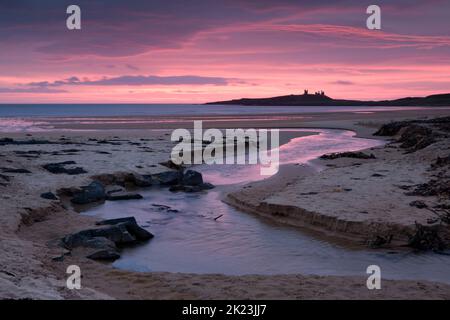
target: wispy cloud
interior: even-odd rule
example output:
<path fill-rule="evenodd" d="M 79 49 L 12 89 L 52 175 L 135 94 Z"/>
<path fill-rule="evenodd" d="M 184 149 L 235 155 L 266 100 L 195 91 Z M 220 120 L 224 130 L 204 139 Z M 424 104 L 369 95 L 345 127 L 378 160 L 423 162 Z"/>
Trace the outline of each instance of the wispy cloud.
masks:
<path fill-rule="evenodd" d="M 65 90 L 59 89 L 55 89 L 43 87 L 22 88 L 10 88 L 0 87 L 0 94 L 5 93 L 42 93 L 46 94 L 51 93 L 63 93 L 67 91 Z"/>
<path fill-rule="evenodd" d="M 339 80 L 331 82 L 331 84 L 342 85 L 354 85 L 355 83 L 351 81 L 343 80 Z"/>
<path fill-rule="evenodd" d="M 124 76 L 105 78 L 97 80 L 81 80 L 77 77 L 72 77 L 67 79 L 50 82 L 49 81 L 35 82 L 28 83 L 27 86 L 42 87 L 40 88 L 49 87 L 56 87 L 70 85 L 101 86 L 140 86 L 163 85 L 211 85 L 224 86 L 229 84 L 230 79 L 218 77 L 208 77 L 187 75 L 179 76 L 156 76 L 152 75 L 146 76 L 139 75 L 139 76 L 124 75 Z"/>

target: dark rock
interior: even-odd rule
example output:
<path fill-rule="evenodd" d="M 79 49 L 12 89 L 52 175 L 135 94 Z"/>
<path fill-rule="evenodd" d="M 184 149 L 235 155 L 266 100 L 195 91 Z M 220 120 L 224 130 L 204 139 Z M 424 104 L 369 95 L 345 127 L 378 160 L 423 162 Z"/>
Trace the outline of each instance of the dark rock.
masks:
<path fill-rule="evenodd" d="M 341 158 L 347 158 L 366 159 L 376 159 L 376 157 L 372 154 L 368 155 L 362 152 L 343 152 L 341 153 L 336 153 L 326 154 L 321 156 L 320 159 L 327 160 L 331 160 Z"/>
<path fill-rule="evenodd" d="M 156 183 L 150 175 L 143 175 L 133 174 L 133 182 L 136 187 L 144 188 L 149 187 L 150 187 Z"/>
<path fill-rule="evenodd" d="M 450 197 L 450 180 L 446 179 L 437 179 L 435 180 L 431 180 L 427 183 L 421 184 L 414 186 L 414 189 L 410 192 L 406 193 L 406 195 L 411 196 L 441 196 L 446 198 Z"/>
<path fill-rule="evenodd" d="M 440 232 L 442 228 L 440 225 L 426 226 L 416 223 L 415 230 L 414 234 L 410 235 L 409 238 L 408 246 L 412 247 L 412 248 L 425 251 L 430 250 L 439 252 L 445 250 L 447 247 L 446 243 L 443 241 L 440 235 Z"/>
<path fill-rule="evenodd" d="M 117 185 L 110 185 L 105 187 L 105 192 L 108 196 L 109 195 L 116 193 L 125 192 L 125 188 L 121 186 Z"/>
<path fill-rule="evenodd" d="M 409 204 L 410 206 L 415 207 L 421 209 L 426 208 L 428 207 L 426 203 L 422 201 L 418 200 L 417 200 L 415 201 L 414 201 Z"/>
<path fill-rule="evenodd" d="M 4 180 L 5 181 L 9 182 L 11 177 L 9 176 L 4 175 L 0 174 L 0 179 Z"/>
<path fill-rule="evenodd" d="M 431 129 L 418 125 L 409 125 L 403 129 L 400 137 L 397 141 L 402 143 L 400 147 L 406 149 L 410 149 L 411 152 L 416 151 L 422 149 L 435 142 L 433 135 L 433 131 Z"/>
<path fill-rule="evenodd" d="M 435 169 L 447 166 L 450 166 L 450 155 L 447 156 L 442 158 L 438 157 L 434 163 L 431 166 L 432 169 Z"/>
<path fill-rule="evenodd" d="M 200 186 L 201 189 L 204 190 L 208 190 L 213 189 L 216 187 L 213 184 L 209 183 L 202 183 Z"/>
<path fill-rule="evenodd" d="M 201 173 L 198 172 L 193 170 L 187 170 L 183 175 L 181 183 L 182 185 L 193 186 L 198 186 L 203 184 L 203 179 Z"/>
<path fill-rule="evenodd" d="M 215 186 L 209 183 L 201 183 L 203 184 L 193 186 L 191 185 L 174 185 L 169 188 L 169 191 L 174 192 L 179 192 L 194 193 L 212 189 L 216 187 Z"/>
<path fill-rule="evenodd" d="M 386 124 L 383 125 L 378 131 L 374 133 L 374 136 L 393 136 L 397 134 L 403 128 L 409 125 L 409 121 L 403 121 L 399 122 L 393 122 Z"/>
<path fill-rule="evenodd" d="M 167 160 L 169 161 L 158 163 L 161 165 L 166 167 L 170 169 L 179 170 L 183 170 L 184 168 L 184 166 L 176 164 L 171 160 Z"/>
<path fill-rule="evenodd" d="M 47 193 L 42 193 L 40 196 L 41 198 L 49 200 L 58 200 L 57 196 L 51 192 L 45 192 Z"/>
<path fill-rule="evenodd" d="M 371 177 L 384 177 L 384 175 L 376 173 L 371 175 L 373 176 Z"/>
<path fill-rule="evenodd" d="M 47 140 L 34 140 L 36 139 L 18 141 L 11 138 L 3 138 L 1 139 L 0 140 L 0 145 L 28 145 L 47 144 L 51 144 L 53 143 Z"/>
<path fill-rule="evenodd" d="M 7 168 L 1 168 L 2 172 L 5 173 L 14 173 L 23 174 L 27 174 L 32 173 L 29 170 L 25 169 Z"/>
<path fill-rule="evenodd" d="M 123 217 L 125 218 L 120 218 L 104 220 L 97 222 L 96 225 L 115 225 L 121 223 L 132 223 L 137 224 L 137 222 L 135 218 L 133 217 Z"/>
<path fill-rule="evenodd" d="M 159 210 L 157 211 L 164 211 L 168 213 L 177 213 L 180 211 L 176 209 L 173 209 L 169 206 L 157 204 L 153 204 L 151 205 Z"/>
<path fill-rule="evenodd" d="M 116 251 L 112 250 L 101 250 L 87 256 L 87 258 L 88 258 L 92 260 L 113 261 L 118 259 L 120 258 L 120 254 Z"/>
<path fill-rule="evenodd" d="M 110 195 L 109 195 L 105 198 L 110 201 L 114 201 L 131 200 L 138 200 L 143 198 L 143 196 L 139 194 L 128 193 L 122 192 L 118 192 L 120 193 L 114 193 Z"/>
<path fill-rule="evenodd" d="M 157 181 L 162 185 L 166 185 L 168 186 L 172 185 L 176 185 L 180 183 L 183 176 L 181 172 L 175 171 L 167 171 L 157 174 L 153 175 L 153 178 Z"/>
<path fill-rule="evenodd" d="M 75 167 L 67 168 L 67 166 L 76 164 L 76 162 L 72 161 L 65 161 L 67 162 L 56 163 L 52 163 L 44 165 L 43 168 L 50 172 L 54 174 L 62 174 L 75 175 L 87 173 L 83 168 L 79 167 Z"/>
<path fill-rule="evenodd" d="M 116 246 L 114 242 L 109 239 L 105 237 L 92 237 L 94 238 L 90 238 L 83 242 L 83 247 L 98 249 L 107 249 L 116 250 Z"/>
<path fill-rule="evenodd" d="M 137 239 L 132 235 L 129 232 L 124 224 L 120 224 L 112 226 L 106 228 L 92 229 L 85 230 L 74 234 L 69 235 L 63 238 L 63 242 L 65 246 L 69 249 L 82 246 L 86 246 L 86 243 L 93 239 L 93 238 L 100 237 L 106 238 L 118 245 L 122 245 L 134 243 Z"/>
<path fill-rule="evenodd" d="M 106 199 L 106 195 L 105 190 L 103 186 L 100 182 L 94 181 L 89 185 L 81 188 L 81 192 L 75 194 L 75 195 L 71 200 L 72 203 L 81 205 L 85 204 L 94 203 L 92 202 L 102 201 Z"/>

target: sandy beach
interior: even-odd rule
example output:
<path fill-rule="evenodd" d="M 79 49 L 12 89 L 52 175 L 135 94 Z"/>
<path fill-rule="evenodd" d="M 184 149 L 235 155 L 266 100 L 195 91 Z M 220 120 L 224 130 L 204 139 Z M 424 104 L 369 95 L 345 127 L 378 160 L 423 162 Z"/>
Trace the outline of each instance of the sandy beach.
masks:
<path fill-rule="evenodd" d="M 0 189 L 1 193 L 0 228 L 0 297 L 19 299 L 283 299 L 450 299 L 450 284 L 410 280 L 383 280 L 383 290 L 368 290 L 364 276 L 258 275 L 234 276 L 215 274 L 209 275 L 169 273 L 140 273 L 115 269 L 109 264 L 86 259 L 89 249 L 77 248 L 68 252 L 57 244 L 57 240 L 69 234 L 95 227 L 96 219 L 81 214 L 65 200 L 63 190 L 88 185 L 94 177 L 134 175 L 138 177 L 166 172 L 168 168 L 159 164 L 168 160 L 172 146 L 170 132 L 157 130 L 184 127 L 189 127 L 189 119 L 177 119 L 169 124 L 160 122 L 122 123 L 113 119 L 108 124 L 49 121 L 54 129 L 49 132 L 17 133 L 2 133 L 0 139 L 9 138 L 0 148 Z M 448 204 L 448 199 L 441 195 L 406 195 L 414 186 L 427 183 L 438 175 L 443 179 L 448 178 L 448 166 L 430 170 L 436 159 L 447 157 L 450 146 L 448 137 L 439 136 L 434 143 L 410 153 L 398 143 L 363 151 L 373 155 L 374 159 L 339 158 L 330 160 L 315 160 L 313 164 L 325 168 L 318 173 L 308 167 L 292 165 L 284 167 L 272 178 L 240 187 L 224 197 L 224 201 L 248 213 L 291 225 L 331 242 L 335 241 L 350 246 L 363 246 L 372 251 L 374 246 L 404 247 L 417 222 L 424 226 L 435 217 L 432 212 L 410 204 L 422 202 L 431 207 L 438 203 Z M 335 128 L 353 130 L 361 137 L 369 137 L 385 123 L 395 120 L 430 119 L 450 114 L 448 109 L 360 113 L 305 114 L 273 120 L 246 117 L 238 122 L 218 116 L 209 122 L 206 118 L 205 127 L 228 128 Z M 83 271 L 83 286 L 81 290 L 67 290 L 65 283 L 67 265 L 78 264 Z M 44 164 L 74 161 L 73 166 L 81 168 L 86 172 L 74 175 L 53 174 L 44 169 Z M 58 200 L 43 199 L 40 195 L 49 192 L 58 195 Z M 389 142 L 397 137 L 375 137 Z M 29 141 L 35 139 L 34 143 L 18 144 L 13 141 Z"/>

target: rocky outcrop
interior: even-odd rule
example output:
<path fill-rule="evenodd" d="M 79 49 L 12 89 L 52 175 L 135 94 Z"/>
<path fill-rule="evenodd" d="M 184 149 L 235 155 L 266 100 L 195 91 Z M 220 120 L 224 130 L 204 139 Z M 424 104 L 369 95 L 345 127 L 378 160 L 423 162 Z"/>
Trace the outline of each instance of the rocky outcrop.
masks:
<path fill-rule="evenodd" d="M 106 193 L 104 187 L 99 181 L 95 181 L 87 186 L 81 187 L 81 191 L 76 193 L 70 201 L 74 204 L 83 205 L 95 202 L 102 201 L 106 200 Z"/>
<path fill-rule="evenodd" d="M 435 118 L 437 119 L 405 121 L 393 122 L 383 125 L 378 131 L 373 134 L 376 136 L 396 136 L 396 142 L 401 143 L 400 147 L 406 149 L 410 153 L 423 149 L 439 140 L 441 138 L 448 138 L 448 134 L 450 126 L 450 117 Z"/>
<path fill-rule="evenodd" d="M 54 163 L 50 163 L 43 166 L 43 168 L 50 172 L 54 174 L 60 174 L 77 175 L 87 173 L 83 168 L 79 167 L 74 167 L 72 166 L 77 164 L 73 161 L 65 161 L 67 162 Z"/>
<path fill-rule="evenodd" d="M 183 185 L 192 186 L 198 186 L 202 184 L 203 184 L 203 179 L 202 175 L 198 172 L 193 170 L 187 170 L 186 173 L 185 171 L 181 180 L 181 184 Z"/>
<path fill-rule="evenodd" d="M 143 196 L 139 194 L 135 193 L 119 192 L 106 196 L 106 200 L 111 201 L 115 201 L 132 200 L 136 200 L 143 199 Z"/>
<path fill-rule="evenodd" d="M 341 153 L 336 153 L 326 154 L 321 156 L 320 159 L 327 160 L 332 160 L 340 158 L 346 158 L 365 159 L 376 159 L 376 157 L 372 154 L 369 155 L 362 152 L 343 152 Z"/>
<path fill-rule="evenodd" d="M 95 249 L 93 253 L 90 254 L 86 257 L 96 260 L 113 260 L 117 259 L 121 256 L 118 251 L 118 247 L 134 244 L 147 241 L 154 237 L 152 234 L 138 225 L 134 217 L 116 219 L 106 220 L 96 223 L 102 228 L 84 230 L 76 233 L 65 236 L 61 241 L 61 245 L 68 250 L 72 250 L 78 247 L 82 247 L 86 248 Z"/>
<path fill-rule="evenodd" d="M 58 200 L 57 196 L 51 192 L 45 192 L 47 193 L 43 193 L 39 196 L 42 198 L 48 200 Z"/>

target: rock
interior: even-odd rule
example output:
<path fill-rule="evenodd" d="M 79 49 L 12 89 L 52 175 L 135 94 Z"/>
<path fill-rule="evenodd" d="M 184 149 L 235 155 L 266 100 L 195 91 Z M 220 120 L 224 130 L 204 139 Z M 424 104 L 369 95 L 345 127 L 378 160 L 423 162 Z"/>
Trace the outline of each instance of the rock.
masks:
<path fill-rule="evenodd" d="M 415 207 L 421 209 L 426 208 L 428 207 L 426 203 L 422 201 L 418 200 L 417 200 L 415 201 L 414 201 L 409 204 L 410 206 Z"/>
<path fill-rule="evenodd" d="M 447 156 L 442 158 L 440 157 L 438 157 L 434 163 L 431 166 L 432 169 L 436 169 L 447 166 L 450 166 L 450 155 Z"/>
<path fill-rule="evenodd" d="M 120 254 L 116 251 L 112 250 L 101 250 L 87 256 L 87 258 L 92 259 L 90 260 L 95 260 L 112 261 L 116 260 L 120 258 Z"/>
<path fill-rule="evenodd" d="M 176 164 L 171 160 L 167 160 L 169 161 L 158 163 L 161 165 L 166 167 L 170 169 L 179 170 L 183 170 L 185 166 Z"/>
<path fill-rule="evenodd" d="M 393 136 L 397 134 L 400 130 L 409 124 L 409 122 L 407 121 L 402 121 L 400 122 L 393 122 L 386 124 L 383 125 L 378 131 L 373 134 L 375 136 Z"/>
<path fill-rule="evenodd" d="M 130 234 L 126 227 L 122 223 L 117 225 L 111 226 L 106 228 L 92 229 L 84 230 L 77 233 L 73 234 L 67 236 L 62 239 L 64 246 L 70 249 L 82 246 L 86 246 L 89 245 L 89 241 L 94 238 L 101 237 L 108 239 L 113 242 L 117 245 L 121 245 L 133 243 L 137 240 L 134 236 Z"/>
<path fill-rule="evenodd" d="M 213 184 L 209 183 L 202 183 L 200 186 L 201 189 L 204 190 L 210 190 L 215 188 L 215 186 Z"/>
<path fill-rule="evenodd" d="M 414 186 L 414 189 L 410 192 L 406 193 L 406 195 L 411 196 L 437 196 L 446 198 L 450 197 L 450 180 L 446 179 L 435 179 L 425 183 Z"/>
<path fill-rule="evenodd" d="M 73 165 L 77 163 L 73 161 L 65 161 L 67 162 L 55 163 L 50 163 L 43 166 L 43 168 L 50 172 L 54 174 L 62 174 L 75 175 L 87 173 L 84 169 L 80 167 L 76 167 L 66 168 L 66 166 Z"/>
<path fill-rule="evenodd" d="M 162 185 L 166 185 L 168 186 L 172 185 L 176 185 L 180 183 L 183 176 L 181 172 L 173 171 L 167 171 L 157 174 L 153 175 L 153 178 L 157 181 Z"/>
<path fill-rule="evenodd" d="M 6 145 L 28 145 L 47 144 L 51 144 L 53 143 L 47 140 L 37 140 L 33 139 L 29 140 L 18 141 L 11 138 L 3 138 L 1 139 L 0 140 L 0 144 L 1 146 Z"/>
<path fill-rule="evenodd" d="M 56 195 L 51 192 L 45 192 L 47 193 L 42 193 L 40 196 L 41 198 L 49 200 L 58 200 L 58 197 L 57 199 Z"/>
<path fill-rule="evenodd" d="M 134 185 L 137 187 L 143 188 L 150 187 L 155 184 L 155 182 L 152 177 L 153 176 L 147 175 L 142 175 L 134 174 L 133 177 L 134 178 L 133 181 Z"/>
<path fill-rule="evenodd" d="M 5 181 L 9 182 L 11 177 L 9 176 L 4 175 L 0 174 L 0 178 Z"/>
<path fill-rule="evenodd" d="M 146 241 L 153 238 L 153 234 L 142 228 L 136 223 L 136 219 L 133 217 L 126 217 L 128 218 L 111 219 L 97 222 L 97 225 L 107 225 L 108 227 L 104 228 L 84 230 L 67 236 L 62 239 L 62 242 L 68 249 L 82 246 L 87 247 L 91 247 L 94 245 L 102 245 L 102 248 L 111 249 L 111 246 L 104 240 L 96 239 L 99 238 L 105 238 L 116 245 L 123 245 L 132 244 L 141 241 Z"/>
<path fill-rule="evenodd" d="M 28 174 L 32 172 L 28 171 L 30 170 L 24 169 L 8 168 L 1 168 L 3 173 L 11 173 L 24 174 Z"/>
<path fill-rule="evenodd" d="M 134 200 L 138 200 L 143 198 L 143 196 L 139 194 L 128 193 L 124 192 L 120 192 L 116 193 L 111 194 L 113 195 L 108 195 L 106 198 L 107 200 L 112 201 Z"/>
<path fill-rule="evenodd" d="M 83 246 L 85 247 L 97 249 L 107 249 L 116 250 L 116 246 L 114 242 L 109 239 L 105 237 L 94 237 L 89 239 L 87 239 L 84 243 L 83 241 Z"/>
<path fill-rule="evenodd" d="M 100 182 L 96 181 L 95 181 L 90 184 L 90 185 L 83 187 L 82 186 L 82 191 L 76 194 L 75 195 L 71 200 L 72 203 L 82 205 L 104 200 L 106 199 L 106 195 L 105 190 L 103 186 Z"/>
<path fill-rule="evenodd" d="M 209 183 L 203 183 L 200 185 L 193 186 L 189 185 L 175 185 L 170 187 L 169 190 L 169 191 L 174 192 L 179 192 L 194 193 L 212 189 L 216 187 L 215 186 Z"/>
<path fill-rule="evenodd" d="M 362 152 L 343 152 L 341 153 L 336 153 L 326 154 L 321 156 L 320 159 L 327 160 L 332 160 L 340 158 L 347 158 L 366 159 L 376 159 L 376 157 L 372 154 L 368 155 Z"/>
<path fill-rule="evenodd" d="M 201 173 L 198 172 L 193 170 L 187 170 L 183 175 L 181 183 L 182 185 L 193 186 L 198 186 L 202 184 L 203 184 L 203 179 Z"/>
<path fill-rule="evenodd" d="M 176 209 L 173 209 L 169 206 L 157 204 L 153 204 L 151 205 L 159 210 L 157 211 L 165 211 L 169 213 L 177 213 L 180 211 Z"/>
<path fill-rule="evenodd" d="M 416 228 L 414 234 L 410 235 L 408 245 L 409 246 L 415 249 L 425 251 L 430 250 L 440 252 L 447 249 L 447 245 L 441 237 L 441 232 L 442 226 L 438 225 L 428 226 L 424 226 L 420 224 L 416 223 Z"/>
<path fill-rule="evenodd" d="M 418 125 L 409 125 L 401 130 L 401 136 L 397 141 L 402 143 L 400 147 L 407 149 L 411 149 L 408 151 L 413 152 L 422 149 L 434 143 L 435 139 L 433 135 L 433 131 L 431 129 Z"/>
<path fill-rule="evenodd" d="M 136 223 L 126 223 L 125 225 L 127 229 L 137 240 L 142 241 L 146 241 L 151 239 L 154 237 L 153 234 L 142 228 Z"/>
<path fill-rule="evenodd" d="M 109 195 L 116 193 L 125 192 L 125 188 L 121 186 L 117 185 L 110 185 L 105 187 L 105 192 L 108 196 Z"/>
<path fill-rule="evenodd" d="M 132 223 L 137 224 L 137 222 L 135 218 L 133 217 L 123 217 L 125 218 L 120 218 L 104 220 L 97 222 L 96 225 L 115 225 L 121 223 Z"/>

